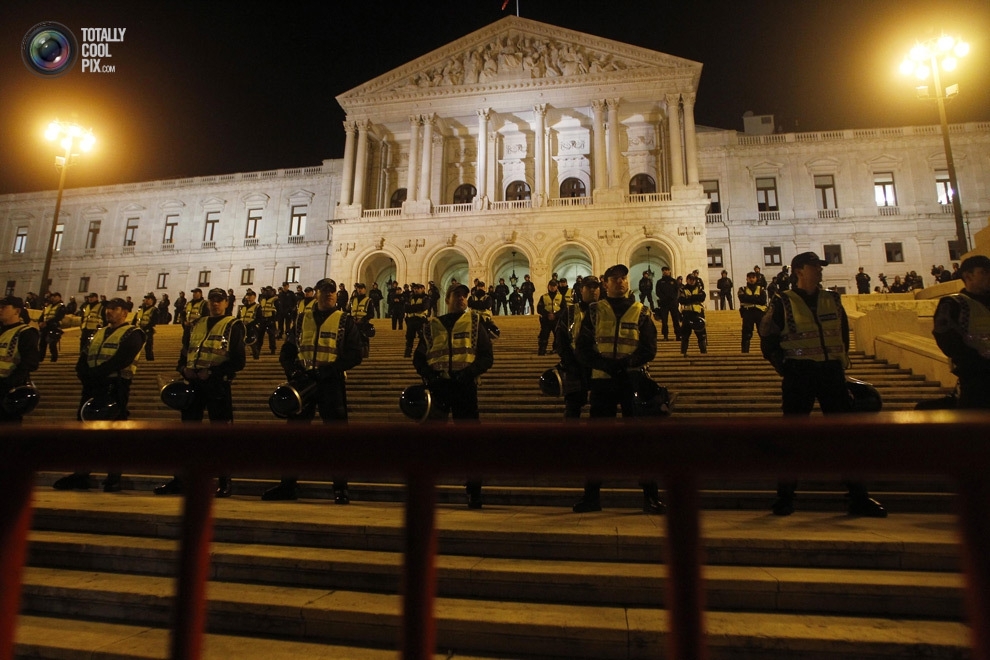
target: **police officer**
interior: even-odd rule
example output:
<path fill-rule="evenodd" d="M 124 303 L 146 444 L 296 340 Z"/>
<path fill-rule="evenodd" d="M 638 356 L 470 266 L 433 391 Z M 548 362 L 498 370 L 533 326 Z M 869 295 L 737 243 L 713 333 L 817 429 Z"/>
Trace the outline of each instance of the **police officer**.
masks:
<path fill-rule="evenodd" d="M 182 341 L 184 345 L 188 343 L 192 326 L 201 318 L 209 314 L 207 305 L 207 301 L 203 298 L 203 294 L 201 288 L 194 288 L 191 292 L 192 298 L 185 303 L 182 314 L 183 334 Z M 226 299 L 226 293 L 224 295 Z"/>
<path fill-rule="evenodd" d="M 364 283 L 359 282 L 354 284 L 353 292 L 348 302 L 347 310 L 357 325 L 362 345 L 362 356 L 367 358 L 370 354 L 370 337 L 373 332 L 371 320 L 374 316 L 374 309 Z"/>
<path fill-rule="evenodd" d="M 852 412 L 852 405 L 845 379 L 845 370 L 848 366 L 849 328 L 847 318 L 838 294 L 821 289 L 822 269 L 828 264 L 812 251 L 795 255 L 792 261 L 792 289 L 774 297 L 760 324 L 761 348 L 763 355 L 781 376 L 782 406 L 784 415 L 807 416 L 812 412 L 816 398 L 824 414 Z M 888 513 L 880 503 L 871 498 L 863 483 L 847 481 L 850 515 L 885 517 Z M 778 483 L 777 497 L 771 509 L 775 515 L 785 516 L 793 513 L 796 481 L 782 481 Z"/>
<path fill-rule="evenodd" d="M 597 277 L 587 276 L 580 280 L 580 301 L 569 305 L 561 311 L 555 336 L 554 349 L 560 358 L 560 366 L 563 372 L 564 398 L 565 407 L 564 416 L 565 420 L 575 420 L 580 418 L 582 409 L 588 401 L 588 394 L 592 371 L 579 362 L 574 352 L 574 348 L 584 319 L 588 312 L 590 304 L 598 302 L 601 291 L 600 283 Z"/>
<path fill-rule="evenodd" d="M 315 291 L 313 287 L 306 287 L 303 291 L 303 297 L 297 302 L 296 313 L 297 321 L 310 305 L 314 304 L 316 299 L 315 296 Z"/>
<path fill-rule="evenodd" d="M 39 328 L 41 333 L 40 352 L 40 360 L 44 360 L 46 349 L 50 347 L 51 354 L 50 361 L 54 363 L 58 357 L 58 348 L 61 335 L 61 323 L 65 315 L 65 307 L 62 302 L 61 293 L 53 292 L 43 310 L 39 320 Z"/>
<path fill-rule="evenodd" d="M 37 369 L 41 360 L 39 349 L 40 334 L 37 328 L 23 322 L 21 314 L 24 309 L 24 302 L 20 297 L 6 296 L 0 300 L 0 398 L 5 397 L 13 388 L 28 384 L 31 372 Z M 22 415 L 15 412 L 7 412 L 0 406 L 0 423 L 21 423 Z"/>
<path fill-rule="evenodd" d="M 681 308 L 682 323 L 681 330 L 681 353 L 686 357 L 692 329 L 696 335 L 700 352 L 703 354 L 707 353 L 707 335 L 704 306 L 704 302 L 706 298 L 706 293 L 696 274 L 692 272 L 686 276 L 685 283 L 679 297 Z"/>
<path fill-rule="evenodd" d="M 549 344 L 549 335 L 556 330 L 558 315 L 565 304 L 564 297 L 558 290 L 559 282 L 555 279 L 551 279 L 547 284 L 548 292 L 541 296 L 537 309 L 540 319 L 540 332 L 538 338 L 538 355 L 545 355 Z"/>
<path fill-rule="evenodd" d="M 424 285 L 420 283 L 413 283 L 411 293 L 403 305 L 405 315 L 406 331 L 406 340 L 404 357 L 412 357 L 413 343 L 426 323 L 429 310 L 429 299 Z"/>
<path fill-rule="evenodd" d="M 680 293 L 680 287 L 676 279 L 672 277 L 671 268 L 664 265 L 661 269 L 661 278 L 656 282 L 657 305 L 657 313 L 661 322 L 662 335 L 665 342 L 669 340 L 668 316 L 670 317 L 674 332 L 675 339 L 679 341 L 681 337 L 681 318 L 678 306 L 678 300 Z"/>
<path fill-rule="evenodd" d="M 176 369 L 193 387 L 193 402 L 181 411 L 181 421 L 186 422 L 201 422 L 206 411 L 211 423 L 233 423 L 233 411 L 231 382 L 246 364 L 245 345 L 245 327 L 239 320 L 225 314 L 228 304 L 227 292 L 220 288 L 214 288 L 209 291 L 207 315 L 199 317 L 190 329 L 189 338 L 183 340 L 182 347 Z M 173 479 L 155 488 L 154 493 L 160 495 L 182 493 L 182 482 L 177 476 Z M 231 481 L 229 476 L 219 476 L 216 497 L 228 497 L 231 493 Z"/>
<path fill-rule="evenodd" d="M 505 282 L 504 278 L 499 278 L 499 282 L 494 289 L 494 315 L 499 315 L 499 309 L 501 308 L 503 314 L 507 315 L 509 314 L 508 299 L 510 291 L 508 286 Z"/>
<path fill-rule="evenodd" d="M 245 295 L 244 301 L 238 311 L 238 317 L 244 326 L 245 330 L 245 343 L 250 346 L 253 359 L 258 360 L 260 357 L 262 338 L 258 330 L 258 325 L 257 321 L 259 310 L 256 292 L 249 288 Z"/>
<path fill-rule="evenodd" d="M 284 343 L 280 352 L 279 361 L 288 379 L 292 381 L 307 373 L 316 384 L 315 396 L 304 401 L 302 412 L 288 417 L 289 424 L 309 424 L 318 410 L 323 424 L 347 424 L 346 371 L 359 365 L 363 359 L 361 337 L 354 318 L 339 307 L 337 302 L 338 288 L 334 280 L 326 278 L 315 284 L 317 295 L 315 304 L 310 306 L 297 319 L 297 345 L 289 342 Z M 283 477 L 281 483 L 263 493 L 262 500 L 293 500 L 298 498 L 297 477 Z M 335 503 L 341 505 L 349 504 L 348 482 L 341 476 L 333 476 Z"/>
<path fill-rule="evenodd" d="M 135 362 L 145 341 L 144 331 L 127 322 L 130 311 L 126 301 L 118 297 L 104 303 L 107 324 L 98 329 L 76 363 L 76 373 L 82 385 L 80 412 L 86 401 L 107 397 L 117 406 L 116 421 L 126 421 L 129 415 L 128 406 L 131 383 L 136 369 Z M 53 488 L 58 490 L 89 489 L 90 472 L 76 472 L 54 481 Z M 121 473 L 109 473 L 103 483 L 103 492 L 119 492 L 121 488 Z"/>
<path fill-rule="evenodd" d="M 277 294 L 278 302 L 278 313 L 277 317 L 278 329 L 277 339 L 282 339 L 292 334 L 295 319 L 297 312 L 297 301 L 289 283 L 284 281 Z"/>
<path fill-rule="evenodd" d="M 951 359 L 952 372 L 957 375 L 960 392 L 957 407 L 965 409 L 990 409 L 990 259 L 982 254 L 966 258 L 958 268 L 964 287 L 960 293 L 944 297 L 940 300 L 935 312 L 933 335 L 941 351 Z"/>
<path fill-rule="evenodd" d="M 448 290 L 446 297 L 447 313 L 438 317 L 431 317 L 423 327 L 413 361 L 414 366 L 429 388 L 432 401 L 429 422 L 443 422 L 450 415 L 455 423 L 476 423 L 480 417 L 478 402 L 478 378 L 490 369 L 493 363 L 492 343 L 479 312 L 468 309 L 469 288 L 463 284 L 454 284 Z M 482 508 L 482 479 L 473 476 L 467 482 L 468 508 Z"/>
<path fill-rule="evenodd" d="M 98 294 L 92 292 L 87 295 L 83 304 L 80 308 L 78 314 L 81 318 L 80 347 L 79 353 L 83 353 L 86 347 L 98 328 L 105 323 L 104 308 L 102 302 L 100 302 Z"/>
<path fill-rule="evenodd" d="M 648 309 L 629 295 L 628 267 L 618 263 L 605 271 L 605 299 L 590 305 L 577 337 L 575 354 L 582 364 L 592 370 L 590 385 L 590 417 L 598 419 L 615 418 L 620 407 L 624 418 L 636 416 L 634 378 L 657 354 L 657 331 Z M 601 480 L 588 479 L 581 499 L 572 508 L 575 513 L 601 511 L 600 495 Z M 666 508 L 659 498 L 658 484 L 654 479 L 642 478 L 640 484 L 643 490 L 643 512 L 659 514 L 664 513 Z"/>
<path fill-rule="evenodd" d="M 278 308 L 278 301 L 273 287 L 267 286 L 262 288 L 261 296 L 258 302 L 259 310 L 255 317 L 257 325 L 257 335 L 256 344 L 259 351 L 266 335 L 267 335 L 270 354 L 274 355 L 276 351 L 276 328 Z"/>
<path fill-rule="evenodd" d="M 524 313 L 527 305 L 529 309 L 528 314 L 534 314 L 535 310 L 534 298 L 535 292 L 535 284 L 532 282 L 529 274 L 525 274 L 523 283 L 520 286 L 519 290 L 522 300 L 520 310 L 520 314 Z"/>
<path fill-rule="evenodd" d="M 133 323 L 138 326 L 144 333 L 145 337 L 144 347 L 145 353 L 145 357 L 147 361 L 154 361 L 154 341 L 155 327 L 159 322 L 159 312 L 157 305 L 156 296 L 151 291 L 144 296 L 142 304 L 138 309 Z"/>
<path fill-rule="evenodd" d="M 739 288 L 738 295 L 740 306 L 740 315 L 742 319 L 742 332 L 741 349 L 742 353 L 749 353 L 751 341 L 755 329 L 759 324 L 767 308 L 768 301 L 766 289 L 759 285 L 755 272 L 748 272 L 747 277 L 747 282 L 745 286 Z"/>

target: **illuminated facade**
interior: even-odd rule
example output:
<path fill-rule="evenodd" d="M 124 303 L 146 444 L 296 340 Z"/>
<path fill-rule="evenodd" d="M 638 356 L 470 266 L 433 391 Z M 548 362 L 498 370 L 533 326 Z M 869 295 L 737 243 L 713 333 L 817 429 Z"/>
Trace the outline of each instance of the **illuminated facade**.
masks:
<path fill-rule="evenodd" d="M 724 267 L 739 285 L 755 263 L 772 273 L 799 251 L 816 250 L 835 264 L 826 271 L 825 286 L 850 287 L 859 265 L 875 276 L 915 270 L 926 278 L 933 263 L 949 266 L 955 230 L 938 127 L 912 127 L 789 134 L 773 132 L 772 117 L 745 117 L 746 132 L 694 126 L 694 105 L 702 64 L 513 16 L 509 16 L 337 97 L 346 114 L 344 157 L 306 168 L 66 190 L 51 283 L 66 296 L 93 290 L 103 294 L 187 291 L 195 285 L 242 289 L 290 281 L 308 285 L 327 274 L 342 282 L 435 281 L 482 279 L 489 283 L 529 273 L 540 288 L 553 272 L 570 279 L 621 262 L 630 265 L 635 282 L 645 269 L 669 264 L 678 275 L 699 268 L 711 285 Z M 54 192 L 0 196 L 0 278 L 18 295 L 37 290 L 54 208 Z M 990 204 L 990 123 L 954 126 L 952 136 L 961 197 L 974 233 L 986 225 Z"/>

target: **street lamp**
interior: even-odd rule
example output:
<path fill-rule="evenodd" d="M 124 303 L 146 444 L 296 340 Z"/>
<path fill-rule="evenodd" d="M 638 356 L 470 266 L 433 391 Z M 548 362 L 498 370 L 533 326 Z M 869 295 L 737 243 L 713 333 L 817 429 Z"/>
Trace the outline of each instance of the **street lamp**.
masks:
<path fill-rule="evenodd" d="M 510 278 L 510 283 L 514 288 L 518 282 L 518 278 L 515 272 L 515 265 L 516 251 L 512 251 L 513 262 L 512 267 L 512 272 Z"/>
<path fill-rule="evenodd" d="M 955 70 L 959 59 L 967 55 L 969 51 L 969 43 L 944 34 L 940 37 L 917 43 L 902 63 L 900 69 L 903 75 L 915 75 L 919 80 L 926 81 L 932 77 L 938 107 L 950 185 L 950 193 L 957 234 L 957 245 L 961 254 L 969 250 L 965 231 L 962 208 L 953 158 L 945 109 L 945 100 L 959 93 L 958 83 L 944 88 L 941 81 L 941 72 Z M 926 99 L 931 98 L 927 84 L 916 88 L 919 98 Z"/>
<path fill-rule="evenodd" d="M 56 119 L 48 127 L 44 136 L 50 141 L 60 140 L 60 145 L 64 150 L 65 156 L 56 156 L 55 161 L 56 169 L 60 168 L 60 175 L 56 203 L 42 275 L 39 296 L 44 297 L 48 286 L 51 263 L 53 256 L 55 238 L 67 169 L 69 165 L 73 164 L 77 154 L 73 154 L 73 150 L 78 148 L 83 151 L 89 151 L 95 143 L 95 138 L 91 130 L 83 128 L 73 122 L 62 122 Z"/>

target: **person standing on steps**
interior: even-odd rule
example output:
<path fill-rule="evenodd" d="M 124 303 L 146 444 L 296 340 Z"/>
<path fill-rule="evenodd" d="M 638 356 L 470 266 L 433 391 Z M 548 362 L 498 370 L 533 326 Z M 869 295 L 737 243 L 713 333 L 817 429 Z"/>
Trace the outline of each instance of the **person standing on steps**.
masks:
<path fill-rule="evenodd" d="M 852 402 L 845 378 L 845 371 L 849 364 L 849 324 L 838 294 L 821 288 L 822 270 L 828 264 L 812 251 L 795 255 L 791 263 L 791 290 L 783 291 L 773 299 L 760 324 L 761 350 L 764 357 L 781 376 L 782 408 L 784 416 L 809 416 L 817 400 L 824 415 L 852 412 Z M 849 503 L 849 515 L 886 518 L 887 512 L 879 502 L 871 498 L 864 484 L 854 481 L 846 481 Z M 773 515 L 786 516 L 793 513 L 797 481 L 780 479 L 772 509 Z"/>

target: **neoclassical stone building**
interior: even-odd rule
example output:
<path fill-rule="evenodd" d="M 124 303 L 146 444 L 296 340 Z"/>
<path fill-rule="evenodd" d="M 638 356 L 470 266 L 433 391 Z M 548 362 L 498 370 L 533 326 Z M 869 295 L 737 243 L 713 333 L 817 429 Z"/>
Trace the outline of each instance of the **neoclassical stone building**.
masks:
<path fill-rule="evenodd" d="M 817 250 L 835 264 L 826 271 L 826 286 L 850 287 L 859 265 L 874 273 L 928 272 L 933 264 L 950 264 L 956 230 L 949 201 L 945 158 L 938 126 L 776 134 L 771 116 L 744 118 L 745 132 L 694 126 L 694 105 L 702 64 L 516 17 L 509 16 L 337 97 L 346 114 L 344 157 L 316 167 L 67 190 L 62 204 L 51 285 L 65 295 L 91 290 L 106 293 L 178 292 L 198 285 L 242 289 L 287 281 L 310 284 L 326 274 L 344 282 L 484 280 L 489 283 L 530 274 L 539 287 L 555 272 L 570 279 L 623 261 L 636 277 L 667 264 L 678 274 L 698 268 L 711 284 L 725 268 L 739 285 L 755 263 L 774 273 L 798 251 Z M 0 271 L 8 288 L 19 294 L 38 289 L 54 207 L 54 192 L 0 196 L 0 246 L 5 252 Z M 973 233 L 986 226 L 990 205 L 990 123 L 954 125 L 951 134 L 961 198 Z"/>

